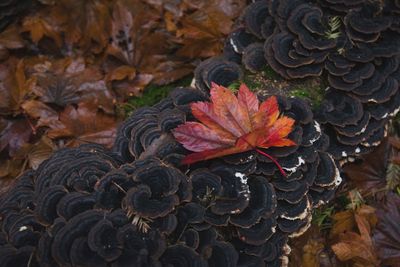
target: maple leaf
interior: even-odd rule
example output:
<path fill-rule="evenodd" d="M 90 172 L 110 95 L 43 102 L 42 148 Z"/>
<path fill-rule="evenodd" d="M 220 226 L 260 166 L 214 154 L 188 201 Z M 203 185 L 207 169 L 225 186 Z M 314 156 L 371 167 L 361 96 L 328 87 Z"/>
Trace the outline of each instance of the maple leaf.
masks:
<path fill-rule="evenodd" d="M 20 113 L 20 106 L 24 101 L 27 97 L 29 93 L 35 85 L 36 81 L 34 77 L 27 78 L 24 71 L 25 65 L 25 60 L 17 60 L 14 58 L 12 58 L 4 64 L 0 64 L 0 114 L 4 114 L 8 115 L 11 114 L 15 115 Z"/>
<path fill-rule="evenodd" d="M 357 226 L 356 220 L 356 216 L 360 216 L 364 218 L 370 226 L 375 226 L 377 222 L 377 218 L 375 214 L 376 209 L 372 207 L 365 204 L 363 204 L 359 207 L 354 209 L 350 209 L 336 213 L 333 217 L 334 224 L 330 232 L 331 238 L 338 237 L 340 234 L 352 231 Z"/>
<path fill-rule="evenodd" d="M 98 67 L 87 64 L 83 58 L 65 58 L 58 60 L 45 59 L 41 62 L 34 64 L 30 67 L 29 72 L 32 72 L 32 76 L 38 80 L 32 90 L 35 95 L 39 97 L 42 102 L 55 104 L 62 107 L 71 104 L 76 104 L 82 101 L 88 102 L 90 101 L 97 102 L 102 109 L 109 113 L 113 113 L 114 103 L 114 95 L 107 87 L 102 73 Z"/>
<path fill-rule="evenodd" d="M 271 97 L 260 104 L 255 94 L 251 92 L 245 84 L 241 85 L 237 97 L 228 89 L 213 83 L 210 93 L 211 95 L 211 103 L 207 102 L 197 102 L 191 104 L 192 115 L 200 122 L 187 122 L 179 126 L 173 130 L 173 134 L 178 141 L 187 149 L 196 153 L 191 154 L 185 157 L 183 161 L 184 164 L 189 164 L 218 157 L 239 153 L 255 149 L 258 152 L 268 157 L 275 162 L 283 174 L 284 173 L 274 158 L 257 148 L 281 147 L 295 145 L 293 141 L 287 138 L 288 134 L 291 132 L 295 121 L 291 118 L 284 116 L 280 116 L 279 108 L 276 97 Z"/>
<path fill-rule="evenodd" d="M 177 51 L 177 55 L 190 58 L 203 57 L 210 57 L 220 53 L 223 47 L 223 41 L 225 37 L 231 30 L 233 23 L 230 17 L 223 13 L 217 10 L 210 12 L 205 12 L 200 9 L 189 16 L 183 18 L 181 22 L 184 26 L 176 32 L 177 37 L 182 37 L 182 41 L 183 47 Z M 203 44 L 207 44 L 206 48 Z"/>
<path fill-rule="evenodd" d="M 332 246 L 333 250 L 339 259 L 339 260 L 344 261 L 352 260 L 354 262 L 354 266 L 359 267 L 363 266 L 368 267 L 375 267 L 380 266 L 378 258 L 374 248 L 372 240 L 370 235 L 371 233 L 370 225 L 367 219 L 360 215 L 355 214 L 355 221 L 359 230 L 359 234 L 354 232 L 348 232 L 340 234 L 340 241 Z"/>
<path fill-rule="evenodd" d="M 66 145 L 72 147 L 77 146 L 83 143 L 98 143 L 110 147 L 113 143 L 116 133 L 116 122 L 114 117 L 98 111 L 94 103 L 81 102 L 76 109 L 73 105 L 67 106 L 63 112 L 59 116 L 61 126 L 58 126 L 49 130 L 48 137 L 52 138 L 70 138 Z"/>
<path fill-rule="evenodd" d="M 399 223 L 400 219 L 400 197 L 393 193 L 389 193 L 385 202 L 380 204 L 377 213 L 378 219 L 378 223 L 373 235 L 374 243 L 380 257 L 383 262 L 384 266 L 399 266 L 400 260 L 400 227 Z"/>
<path fill-rule="evenodd" d="M 388 161 L 390 154 L 390 145 L 386 137 L 379 146 L 375 148 L 373 152 L 365 155 L 361 156 L 359 161 L 345 165 L 343 169 L 345 174 L 347 175 L 351 183 L 353 183 L 361 193 L 364 196 L 371 194 L 375 194 L 381 191 L 386 187 L 386 172 L 388 165 Z"/>

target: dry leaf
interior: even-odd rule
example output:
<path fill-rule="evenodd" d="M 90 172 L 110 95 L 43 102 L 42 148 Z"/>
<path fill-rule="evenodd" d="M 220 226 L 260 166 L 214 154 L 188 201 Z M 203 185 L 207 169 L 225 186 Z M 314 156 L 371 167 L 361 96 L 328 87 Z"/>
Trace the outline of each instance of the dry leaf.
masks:
<path fill-rule="evenodd" d="M 98 0 L 76 0 L 72 1 L 68 0 L 58 0 L 52 10 L 55 17 L 60 20 L 64 28 L 65 38 L 66 42 L 71 46 L 78 46 L 85 49 L 89 49 L 95 53 L 99 53 L 106 47 L 108 40 L 110 29 L 111 17 L 109 5 L 110 1 Z"/>
<path fill-rule="evenodd" d="M 349 177 L 351 182 L 355 185 L 362 195 L 370 194 L 374 194 L 374 192 L 380 190 L 386 186 L 386 172 L 388 164 L 389 152 L 390 152 L 388 140 L 384 139 L 381 143 L 375 150 L 368 154 L 361 156 L 360 162 L 345 164 L 344 169 L 345 174 Z"/>
<path fill-rule="evenodd" d="M 376 254 L 372 241 L 370 234 L 371 232 L 371 227 L 367 220 L 363 217 L 356 214 L 355 217 L 355 221 L 358 228 L 359 233 L 351 232 L 343 233 L 339 235 L 339 242 L 332 246 L 332 248 L 338 258 L 342 261 L 347 261 L 352 260 L 355 264 L 352 266 L 362 267 L 360 266 L 369 267 L 379 267 L 380 263 Z"/>
<path fill-rule="evenodd" d="M 333 217 L 334 223 L 332 228 L 330 232 L 331 237 L 336 237 L 343 233 L 354 231 L 356 227 L 356 222 L 355 215 L 360 216 L 364 218 L 371 226 L 376 226 L 377 220 L 375 213 L 376 209 L 370 206 L 364 204 L 355 210 L 351 209 L 344 211 L 335 213 Z"/>
<path fill-rule="evenodd" d="M 32 132 L 29 122 L 25 119 L 8 120 L 0 119 L 0 152 L 7 148 L 9 156 L 13 157 L 22 146 L 28 142 L 31 136 Z"/>
<path fill-rule="evenodd" d="M 21 106 L 29 116 L 33 118 L 38 120 L 35 126 L 36 127 L 47 126 L 53 128 L 57 127 L 59 123 L 58 118 L 59 120 L 58 114 L 56 111 L 47 105 L 40 101 L 34 100 L 29 100 L 25 102 L 21 105 Z"/>
<path fill-rule="evenodd" d="M 373 235 L 374 243 L 380 257 L 384 264 L 389 266 L 398 267 L 400 266 L 400 197 L 393 193 L 389 193 L 387 197 L 386 203 L 382 204 L 377 211 L 378 223 Z"/>
<path fill-rule="evenodd" d="M 15 59 L 11 59 L 4 64 L 0 64 L 0 114 L 16 114 L 20 113 L 20 106 L 27 97 L 30 92 L 35 85 L 36 81 L 34 77 L 27 78 L 25 74 L 25 69 L 24 60 L 15 61 Z"/>
<path fill-rule="evenodd" d="M 103 113 L 97 110 L 97 107 L 90 103 L 81 102 L 77 108 L 72 105 L 67 106 L 63 112 L 59 116 L 62 126 L 58 128 L 49 129 L 48 136 L 53 139 L 56 138 L 70 138 L 66 145 L 73 147 L 83 143 L 95 143 L 102 144 L 108 147 L 112 146 L 116 133 L 116 122 L 114 117 Z"/>
<path fill-rule="evenodd" d="M 85 62 L 83 58 L 64 58 L 64 59 L 52 61 L 46 60 L 44 62 L 36 64 L 31 67 L 32 74 L 37 80 L 37 84 L 32 90 L 39 98 L 42 102 L 55 104 L 62 107 L 71 104 L 76 104 L 82 101 L 89 101 L 98 103 L 99 106 L 109 113 L 113 113 L 114 106 L 115 102 L 114 95 L 107 87 L 105 81 L 103 80 L 104 76 L 98 68 L 94 66 L 88 66 Z"/>
<path fill-rule="evenodd" d="M 333 253 L 329 248 L 327 244 L 328 240 L 326 239 L 325 235 L 316 224 L 312 224 L 310 228 L 302 236 L 295 238 L 290 241 L 291 252 L 289 256 L 289 267 L 337 267 L 337 261 Z"/>
<path fill-rule="evenodd" d="M 221 53 L 223 46 L 223 41 L 225 37 L 230 31 L 233 23 L 230 17 L 223 13 L 216 11 L 207 13 L 201 10 L 200 10 L 187 17 L 183 18 L 181 22 L 183 27 L 177 31 L 177 37 L 181 37 L 182 41 L 183 47 L 178 50 L 177 55 L 190 58 L 206 57 L 210 57 Z"/>

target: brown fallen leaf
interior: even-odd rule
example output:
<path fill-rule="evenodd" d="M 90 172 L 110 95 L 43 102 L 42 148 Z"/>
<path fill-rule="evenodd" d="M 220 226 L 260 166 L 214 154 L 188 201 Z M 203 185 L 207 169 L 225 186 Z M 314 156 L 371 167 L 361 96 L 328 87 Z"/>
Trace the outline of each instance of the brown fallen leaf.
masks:
<path fill-rule="evenodd" d="M 28 142 L 32 134 L 32 130 L 31 126 L 27 120 L 25 119 L 6 120 L 0 117 L 0 152 L 6 149 L 8 150 L 8 155 L 11 157 L 15 156 L 20 148 Z"/>
<path fill-rule="evenodd" d="M 25 144 L 18 152 L 14 158 L 19 159 L 25 159 L 27 162 L 27 167 L 31 168 L 35 170 L 37 169 L 41 162 L 49 158 L 52 153 L 56 150 L 55 144 L 46 136 L 42 136 L 42 138 L 37 142 L 33 144 Z M 25 170 L 20 170 L 23 171 Z"/>
<path fill-rule="evenodd" d="M 10 58 L 6 63 L 0 64 L 0 114 L 9 115 L 16 115 L 20 113 L 20 105 L 27 99 L 29 94 L 35 85 L 36 79 L 32 77 L 27 78 L 25 74 L 25 65 L 24 60 L 18 60 L 14 58 Z"/>
<path fill-rule="evenodd" d="M 386 203 L 382 203 L 377 211 L 378 221 L 379 219 L 376 229 L 374 230 L 373 237 L 374 243 L 377 250 L 380 258 L 383 262 L 382 263 L 388 266 L 399 267 L 400 265 L 400 196 L 393 193 L 388 193 Z"/>
<path fill-rule="evenodd" d="M 136 69 L 133 67 L 127 65 L 123 65 L 121 66 L 116 68 L 111 71 L 107 76 L 107 81 L 114 81 L 114 80 L 118 81 L 126 79 L 131 80 L 135 78 L 136 76 Z"/>
<path fill-rule="evenodd" d="M 338 267 L 337 259 L 335 257 L 328 244 L 328 241 L 323 231 L 319 228 L 317 224 L 312 224 L 305 234 L 290 241 L 291 253 L 289 256 L 289 267 Z"/>
<path fill-rule="evenodd" d="M 10 186 L 12 186 L 15 177 L 19 176 L 23 171 L 26 167 L 26 161 L 22 159 L 4 159 L 0 160 L 0 194 L 7 191 Z"/>
<path fill-rule="evenodd" d="M 35 126 L 36 128 L 44 126 L 55 128 L 59 125 L 59 117 L 57 112 L 53 109 L 44 103 L 40 101 L 34 100 L 29 100 L 24 102 L 21 106 L 23 108 L 27 115 L 37 120 L 37 122 Z"/>
<path fill-rule="evenodd" d="M 360 162 L 346 164 L 344 167 L 344 173 L 348 176 L 350 180 L 357 188 L 363 196 L 372 194 L 372 195 L 385 189 L 386 185 L 386 173 L 390 152 L 390 146 L 388 141 L 386 137 L 381 143 L 375 150 L 368 154 L 361 156 Z"/>
<path fill-rule="evenodd" d="M 52 39 L 56 43 L 58 47 L 61 47 L 63 42 L 61 36 L 61 32 L 59 32 L 57 28 L 48 21 L 48 18 L 44 12 L 29 16 L 24 19 L 21 32 L 29 32 L 32 41 L 37 45 L 44 37 L 48 37 Z"/>
<path fill-rule="evenodd" d="M 377 220 L 375 213 L 376 209 L 370 206 L 364 204 L 359 207 L 355 209 L 349 209 L 344 211 L 338 212 L 333 215 L 333 220 L 334 222 L 332 227 L 330 233 L 331 238 L 334 238 L 338 236 L 343 233 L 353 231 L 357 228 L 355 216 L 360 216 L 364 218 L 371 226 L 376 226 Z"/>
<path fill-rule="evenodd" d="M 332 249 L 340 261 L 353 261 L 353 266 L 358 267 L 364 266 L 365 267 L 380 267 L 380 262 L 377 256 L 371 237 L 371 226 L 366 218 L 360 215 L 355 214 L 355 221 L 358 229 L 358 233 L 351 231 L 344 233 L 339 234 L 339 242 L 333 245 L 332 244 Z"/>
<path fill-rule="evenodd" d="M 102 144 L 108 147 L 112 146 L 116 133 L 116 122 L 115 117 L 105 114 L 97 109 L 96 105 L 92 103 L 82 102 L 76 107 L 72 105 L 67 106 L 59 116 L 60 121 L 62 126 L 59 128 L 53 128 L 48 131 L 48 137 L 53 139 L 58 138 L 68 138 L 66 145 L 72 147 L 78 146 L 79 144 L 86 143 L 95 143 Z"/>
<path fill-rule="evenodd" d="M 76 104 L 82 101 L 87 101 L 96 102 L 104 110 L 109 113 L 114 113 L 115 96 L 107 86 L 102 73 L 98 66 L 88 65 L 82 57 L 76 58 L 65 58 L 58 60 L 52 60 L 47 58 L 36 64 L 29 66 L 28 72 L 30 72 L 31 76 L 36 78 L 37 82 L 36 86 L 32 89 L 33 93 L 38 97 L 40 101 L 57 105 L 63 107 L 69 104 Z"/>
<path fill-rule="evenodd" d="M 177 31 L 176 35 L 181 38 L 183 47 L 177 51 L 177 55 L 190 58 L 206 57 L 210 57 L 220 53 L 222 51 L 224 38 L 230 31 L 233 23 L 230 16 L 218 11 L 208 12 L 207 13 L 202 10 L 198 10 L 189 16 L 182 19 L 181 24 L 182 22 L 183 27 Z"/>
<path fill-rule="evenodd" d="M 0 32 L 0 60 L 2 60 L 6 59 L 9 54 L 7 49 L 17 49 L 25 47 L 25 43 L 20 35 L 19 30 L 19 28 L 14 24 L 7 28 L 2 32 Z"/>
<path fill-rule="evenodd" d="M 88 50 L 100 54 L 107 45 L 110 29 L 111 18 L 110 7 L 111 1 L 103 0 L 76 0 L 72 1 L 68 0 L 57 0 L 54 6 L 50 6 L 51 13 L 53 14 L 54 20 L 58 20 L 58 22 L 63 28 L 62 32 L 65 34 L 65 41 L 69 47 L 79 47 L 84 50 Z"/>

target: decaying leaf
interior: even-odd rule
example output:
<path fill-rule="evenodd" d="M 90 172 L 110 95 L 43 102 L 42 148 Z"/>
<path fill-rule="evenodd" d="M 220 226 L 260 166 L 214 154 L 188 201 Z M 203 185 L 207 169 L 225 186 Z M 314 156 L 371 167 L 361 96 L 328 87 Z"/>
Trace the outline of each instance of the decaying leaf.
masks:
<path fill-rule="evenodd" d="M 383 264 L 396 267 L 400 266 L 400 201 L 400 197 L 393 193 L 388 194 L 386 203 L 382 205 L 377 209 L 378 223 L 376 228 L 373 234 L 373 238 L 375 246 L 378 252 L 380 258 L 383 262 Z"/>
<path fill-rule="evenodd" d="M 339 235 L 340 241 L 332 246 L 332 248 L 338 258 L 342 261 L 347 261 L 352 260 L 355 264 L 352 266 L 359 267 L 363 266 L 366 267 L 379 267 L 380 265 L 370 234 L 371 234 L 371 227 L 367 220 L 363 217 L 356 214 L 355 219 L 358 230 L 359 233 L 349 232 L 343 233 Z"/>
<path fill-rule="evenodd" d="M 362 195 L 373 194 L 378 191 L 385 189 L 386 185 L 386 173 L 390 151 L 390 146 L 386 138 L 374 151 L 368 154 L 361 156 L 360 162 L 346 164 L 344 167 L 344 172 L 349 178 L 351 182 L 355 185 Z"/>
<path fill-rule="evenodd" d="M 42 102 L 55 104 L 62 107 L 71 104 L 76 104 L 82 101 L 93 101 L 98 103 L 105 111 L 113 113 L 114 95 L 107 87 L 102 73 L 96 66 L 88 66 L 83 58 L 63 58 L 65 59 L 51 61 L 46 59 L 39 63 L 33 65 L 30 69 L 31 75 L 37 79 L 37 83 L 33 90 L 35 94 Z"/>
<path fill-rule="evenodd" d="M 59 117 L 57 112 L 53 109 L 44 103 L 40 101 L 34 100 L 29 100 L 24 102 L 21 106 L 28 115 L 32 118 L 37 119 L 37 123 L 36 123 L 35 127 L 39 128 L 37 127 L 45 126 L 53 128 L 57 127 L 58 124 L 59 126 Z"/>
<path fill-rule="evenodd" d="M 286 136 L 291 132 L 295 121 L 288 117 L 280 115 L 278 103 L 275 97 L 271 97 L 260 104 L 255 94 L 250 91 L 245 84 L 241 84 L 237 98 L 229 89 L 212 83 L 211 93 L 211 102 L 199 102 L 191 104 L 192 113 L 199 122 L 187 122 L 173 130 L 174 137 L 187 149 L 196 153 L 190 154 L 184 159 L 183 163 L 190 164 L 195 162 L 247 151 L 259 148 L 290 146 L 296 144 Z"/>
<path fill-rule="evenodd" d="M 92 103 L 80 102 L 77 108 L 72 105 L 66 107 L 64 111 L 60 115 L 60 121 L 62 125 L 60 128 L 54 128 L 49 130 L 48 135 L 51 139 L 58 138 L 68 138 L 67 146 L 76 146 L 83 143 L 98 143 L 110 147 L 113 143 L 116 132 L 116 122 L 115 118 L 100 111 Z"/>
<path fill-rule="evenodd" d="M 182 21 L 183 28 L 177 31 L 177 36 L 182 37 L 183 41 L 182 40 L 183 47 L 176 53 L 181 56 L 190 58 L 201 57 L 210 57 L 220 53 L 223 47 L 223 39 L 229 32 L 233 23 L 230 17 L 221 12 L 215 11 L 211 13 L 207 13 L 201 10 L 200 10 L 184 18 Z"/>
<path fill-rule="evenodd" d="M 25 74 L 25 65 L 24 60 L 17 60 L 13 58 L 3 64 L 0 64 L 0 114 L 16 114 L 20 113 L 20 106 L 27 97 L 35 85 L 36 81 L 34 77 L 27 78 Z"/>
<path fill-rule="evenodd" d="M 299 237 L 295 238 L 290 242 L 291 252 L 289 256 L 289 267 L 338 267 L 337 260 L 335 257 L 328 244 L 328 241 L 323 232 L 316 224 L 312 224 L 305 234 Z"/>
<path fill-rule="evenodd" d="M 28 142 L 32 134 L 32 129 L 29 124 L 27 120 L 22 118 L 17 120 L 8 120 L 0 119 L 0 152 L 7 148 L 9 156 L 13 157 L 22 146 Z"/>
<path fill-rule="evenodd" d="M 60 47 L 62 44 L 61 34 L 57 30 L 54 25 L 50 24 L 45 14 L 41 13 L 41 14 L 33 16 L 26 17 L 23 22 L 23 32 L 29 32 L 32 41 L 37 45 L 44 37 L 48 37 L 55 41 L 56 44 Z"/>
<path fill-rule="evenodd" d="M 338 212 L 333 216 L 334 223 L 332 228 L 330 232 L 331 237 L 336 237 L 343 233 L 353 231 L 356 227 L 356 222 L 355 215 L 360 216 L 364 218 L 370 226 L 376 226 L 377 220 L 375 213 L 375 208 L 364 204 L 359 207 L 355 209 L 349 209 L 344 211 Z"/>

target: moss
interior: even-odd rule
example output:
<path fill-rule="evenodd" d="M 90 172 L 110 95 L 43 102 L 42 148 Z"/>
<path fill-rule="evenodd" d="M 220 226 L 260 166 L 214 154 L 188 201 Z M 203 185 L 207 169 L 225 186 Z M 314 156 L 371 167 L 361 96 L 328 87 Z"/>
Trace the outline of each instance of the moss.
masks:
<path fill-rule="evenodd" d="M 269 79 L 274 80 L 280 80 L 284 79 L 269 66 L 266 66 L 262 71 L 262 75 Z"/>
<path fill-rule="evenodd" d="M 335 212 L 335 210 L 334 206 L 324 206 L 326 207 L 321 207 L 313 210 L 312 215 L 312 222 L 317 225 L 318 225 L 321 230 L 328 229 L 332 228 L 333 222 L 332 217 Z"/>
<path fill-rule="evenodd" d="M 141 107 L 154 105 L 162 99 L 168 96 L 169 93 L 175 88 L 181 86 L 189 86 L 191 82 L 193 77 L 191 75 L 184 78 L 173 83 L 168 84 L 164 85 L 159 85 L 151 84 L 145 88 L 143 94 L 140 96 L 136 96 L 131 98 L 125 103 L 120 106 L 120 108 L 125 116 L 129 116 L 134 110 Z"/>
<path fill-rule="evenodd" d="M 321 83 L 305 82 L 306 83 L 297 84 L 292 87 L 289 92 L 289 95 L 305 99 L 309 99 L 311 101 L 312 107 L 313 108 L 315 109 L 319 107 L 324 97 L 325 92 L 324 91 L 324 87 Z"/>

